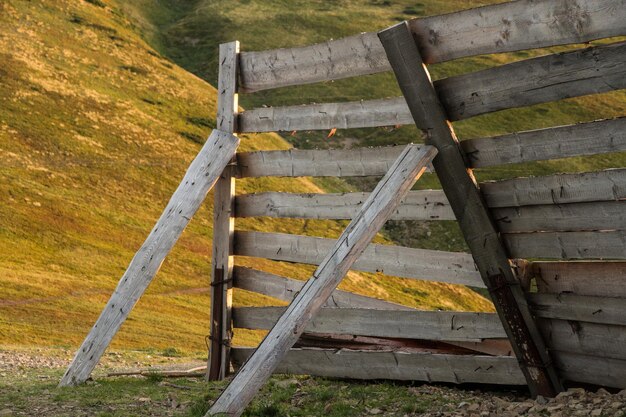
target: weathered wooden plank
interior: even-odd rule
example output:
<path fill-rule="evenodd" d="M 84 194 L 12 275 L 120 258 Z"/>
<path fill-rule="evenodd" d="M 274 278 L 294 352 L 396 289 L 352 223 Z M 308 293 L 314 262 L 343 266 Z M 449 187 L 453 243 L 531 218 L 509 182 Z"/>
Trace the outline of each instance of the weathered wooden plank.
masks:
<path fill-rule="evenodd" d="M 234 202 L 235 190 L 234 163 L 237 159 L 233 159 L 221 174 L 216 184 L 214 195 L 212 256 L 211 279 L 211 300 L 210 341 L 209 356 L 207 366 L 207 380 L 219 380 L 224 378 L 230 370 L 230 341 L 232 337 L 231 319 L 232 297 L 232 270 L 234 262 L 232 251 L 232 242 L 234 230 Z M 218 81 L 217 125 L 219 129 L 232 133 L 236 131 L 238 106 L 237 83 L 239 44 L 238 40 L 220 45 L 219 56 L 220 63 Z"/>
<path fill-rule="evenodd" d="M 416 126 L 426 133 L 426 143 L 436 146 L 439 152 L 433 163 L 443 189 L 449 201 L 466 242 L 472 254 L 483 281 L 489 290 L 497 312 L 513 348 L 532 395 L 553 396 L 563 388 L 555 370 L 536 324 L 529 310 L 519 281 L 511 268 L 508 254 L 499 236 L 472 174 L 468 171 L 459 145 L 411 32 L 404 22 L 378 33 L 394 72 L 396 79 L 415 121 Z"/>
<path fill-rule="evenodd" d="M 283 176 L 287 177 L 310 176 L 331 176 L 335 177 L 356 176 L 383 176 L 389 169 L 402 150 L 403 146 L 389 146 L 391 147 L 361 148 L 342 150 L 305 150 L 291 149 L 282 151 L 259 151 L 238 153 L 237 158 L 240 177 Z M 427 167 L 427 172 L 432 170 Z"/>
<path fill-rule="evenodd" d="M 265 272 L 243 267 L 235 266 L 233 272 L 234 286 L 245 290 L 259 293 L 285 301 L 292 301 L 295 296 L 302 288 L 305 282 L 280 276 Z M 325 304 L 326 307 L 345 308 L 367 308 L 381 310 L 400 310 L 415 311 L 414 308 L 345 291 L 335 290 Z"/>
<path fill-rule="evenodd" d="M 357 213 L 359 208 L 370 194 L 363 192 L 332 194 L 318 194 L 314 193 L 298 194 L 275 192 L 241 195 L 236 197 L 236 217 L 255 217 L 260 216 L 317 219 L 351 219 Z M 442 190 L 422 190 L 409 192 L 391 216 L 390 220 L 455 220 L 454 215 Z"/>
<path fill-rule="evenodd" d="M 327 300 L 353 264 L 376 234 L 397 205 L 424 171 L 425 167 L 437 153 L 435 148 L 427 146 L 420 149 L 414 145 L 408 145 L 388 172 L 375 188 L 370 197 L 363 205 L 360 212 L 345 230 L 312 276 L 254 353 L 211 407 L 207 414 L 209 416 L 221 413 L 239 417 L 258 391 L 269 378 L 282 359 L 297 341 L 307 325 Z"/>
<path fill-rule="evenodd" d="M 403 125 L 412 123 L 412 119 L 405 100 L 401 97 L 386 99 L 356 101 L 352 102 L 314 104 L 283 107 L 275 107 L 257 108 L 243 112 L 239 116 L 239 124 L 240 132 L 267 132 L 313 130 L 322 130 L 371 127 Z"/>
<path fill-rule="evenodd" d="M 489 207 L 512 207 L 529 205 L 558 204 L 598 201 L 606 201 L 626 199 L 626 169 L 610 169 L 605 171 L 573 174 L 562 174 L 539 177 L 516 178 L 502 181 L 480 183 L 482 193 Z"/>
<path fill-rule="evenodd" d="M 565 352 L 554 351 L 553 355 L 560 374 L 565 380 L 592 384 L 617 388 L 626 388 L 626 360 L 598 357 Z M 237 356 L 240 356 L 238 351 Z"/>
<path fill-rule="evenodd" d="M 402 311 L 355 308 L 322 308 L 304 330 L 309 333 L 345 334 L 350 335 L 430 340 L 445 341 L 476 341 L 507 337 L 497 316 L 493 313 L 481 313 L 438 311 Z M 241 307 L 234 309 L 233 318 L 235 328 L 257 329 L 270 330 L 287 308 L 285 307 Z"/>
<path fill-rule="evenodd" d="M 464 253 L 428 250 L 378 244 L 371 244 L 354 264 L 353 269 L 366 272 L 378 272 L 388 275 L 481 287 L 485 286 L 478 273 L 471 255 Z M 266 258 L 274 260 L 319 265 L 325 254 L 332 248 L 333 240 L 313 237 L 286 234 L 236 231 L 234 251 L 236 255 Z"/>
<path fill-rule="evenodd" d="M 574 321 L 570 321 L 554 319 L 540 319 L 538 324 L 544 335 L 547 345 L 554 350 L 608 358 L 626 360 L 626 327 L 618 325 L 611 325 Z"/>
<path fill-rule="evenodd" d="M 607 262 L 589 261 L 583 262 L 535 262 L 531 263 L 531 269 L 536 281 L 539 292 L 556 294 L 565 293 L 602 297 L 626 297 L 626 262 Z"/>
<path fill-rule="evenodd" d="M 575 259 L 626 259 L 626 230 L 612 231 L 576 232 L 516 233 L 508 233 L 503 236 L 512 257 L 521 258 L 560 259 L 564 260 Z"/>
<path fill-rule="evenodd" d="M 560 231 L 626 230 L 626 200 L 621 201 L 613 201 L 561 204 L 539 205 L 493 209 L 492 213 L 499 230 L 504 233 L 519 232 Z"/>
<path fill-rule="evenodd" d="M 374 379 L 403 380 L 432 382 L 463 383 L 479 383 L 513 385 L 524 385 L 525 381 L 520 371 L 515 358 L 506 356 L 499 357 L 472 355 L 457 355 L 401 352 L 369 352 L 350 350 L 307 349 L 291 349 L 275 371 L 276 373 L 316 375 L 315 376 L 369 380 Z M 233 348 L 233 361 L 240 364 L 245 362 L 251 355 L 255 348 Z"/>
<path fill-rule="evenodd" d="M 540 1 L 523 0 L 487 6 L 444 15 L 411 20 L 409 26 L 417 41 L 425 63 L 436 63 L 469 56 L 537 48 L 573 43 L 582 43 L 601 38 L 625 35 L 626 8 L 623 0 L 573 0 Z M 369 74 L 391 70 L 382 45 L 374 32 L 303 47 L 280 49 L 256 52 L 241 52 L 242 90 L 249 92 L 292 85 L 303 84 Z"/>
<path fill-rule="evenodd" d="M 470 139 L 461 142 L 461 146 L 467 155 L 472 167 L 477 168 L 506 164 L 555 159 L 587 155 L 626 151 L 626 117 L 619 118 L 522 132 L 487 138 Z"/>
<path fill-rule="evenodd" d="M 626 326 L 626 298 L 604 297 L 598 297 L 579 295 L 567 293 L 558 294 L 542 293 L 528 293 L 529 303 L 534 314 L 539 317 L 566 320 Z M 594 285 L 599 285 L 597 284 L 594 279 Z"/>
<path fill-rule="evenodd" d="M 605 92 L 626 88 L 626 68 L 623 64 L 626 59 L 626 42 L 555 54 L 512 63 L 468 74 L 452 77 L 435 82 L 435 87 L 450 120 L 459 120 L 494 111 L 531 105 L 585 95 Z"/>
<path fill-rule="evenodd" d="M 505 338 L 501 339 L 487 339 L 479 342 L 463 341 L 448 341 L 447 344 L 460 347 L 482 353 L 494 356 L 514 356 L 512 347 L 508 339 Z"/>
<path fill-rule="evenodd" d="M 223 169 L 234 154 L 240 140 L 228 133 L 214 130 L 188 169 L 161 216 L 143 244 L 133 258 L 100 316 L 80 347 L 60 382 L 61 386 L 80 384 L 87 379 L 112 339 L 158 271 L 163 261 L 203 201 L 207 193 L 215 183 Z"/>

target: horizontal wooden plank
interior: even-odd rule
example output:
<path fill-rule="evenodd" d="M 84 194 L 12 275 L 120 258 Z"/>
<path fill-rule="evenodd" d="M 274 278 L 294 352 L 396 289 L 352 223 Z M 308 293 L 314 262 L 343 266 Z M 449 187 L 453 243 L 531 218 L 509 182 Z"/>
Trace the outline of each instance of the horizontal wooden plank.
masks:
<path fill-rule="evenodd" d="M 403 150 L 405 146 L 391 146 L 385 147 L 348 149 L 302 150 L 294 149 L 274 151 L 266 151 L 244 152 L 237 154 L 237 160 L 239 172 L 239 177 L 251 177 L 274 176 L 284 177 L 317 176 L 324 177 L 328 176 L 339 177 L 362 176 L 382 176 L 386 174 L 393 163 Z M 428 172 L 433 171 L 429 164 Z"/>
<path fill-rule="evenodd" d="M 604 324 L 626 326 L 626 298 L 604 297 L 598 297 L 579 295 L 567 293 L 556 294 L 546 293 L 530 293 L 528 296 L 529 303 L 534 314 L 539 317 L 597 323 Z"/>
<path fill-rule="evenodd" d="M 511 257 L 518 258 L 559 259 L 567 260 L 572 259 L 626 259 L 626 230 L 612 231 L 576 232 L 515 233 L 508 233 L 503 235 Z"/>
<path fill-rule="evenodd" d="M 321 130 L 387 126 L 413 124 L 414 122 L 403 97 L 395 98 L 338 103 L 329 103 L 280 107 L 273 107 L 257 108 L 243 112 L 239 116 L 239 125 L 240 132 L 267 132 L 311 130 Z"/>
<path fill-rule="evenodd" d="M 233 272 L 234 286 L 245 290 L 259 293 L 285 301 L 292 301 L 295 296 L 300 290 L 305 282 L 280 276 L 266 272 L 244 267 L 235 266 Z M 339 290 L 335 290 L 325 305 L 328 307 L 347 308 L 366 308 L 382 310 L 386 309 L 391 310 L 403 310 L 414 311 L 414 308 L 345 291 Z"/>
<path fill-rule="evenodd" d="M 431 382 L 464 383 L 480 383 L 514 385 L 525 385 L 525 381 L 515 358 L 506 356 L 501 357 L 399 352 L 401 351 L 381 352 L 345 350 L 311 349 L 291 349 L 278 367 L 276 373 L 315 375 L 325 377 L 369 380 L 374 379 L 407 380 Z M 255 348 L 232 348 L 232 360 L 237 364 L 245 363 Z"/>
<path fill-rule="evenodd" d="M 461 142 L 461 146 L 467 155 L 473 168 L 479 168 L 497 165 L 564 158 L 577 156 L 626 151 L 626 117 L 619 118 L 522 132 L 487 138 L 470 139 Z"/>
<path fill-rule="evenodd" d="M 566 352 L 561 352 L 553 351 L 552 355 L 562 378 L 571 381 L 579 382 L 624 389 L 626 386 L 626 360 L 615 359 L 584 355 Z"/>
<path fill-rule="evenodd" d="M 626 327 L 624 326 L 561 320 L 555 319 L 538 319 L 538 325 L 543 335 L 547 346 L 551 349 L 564 352 L 569 352 L 587 355 L 594 356 L 626 360 Z"/>
<path fill-rule="evenodd" d="M 436 311 L 401 311 L 354 308 L 323 308 L 313 319 L 306 328 L 305 332 L 314 333 L 343 334 L 363 336 L 450 341 L 479 341 L 483 339 L 496 339 L 506 337 L 497 315 L 493 313 L 479 313 Z M 285 311 L 287 307 L 240 307 L 233 310 L 234 327 L 239 328 L 270 330 Z"/>
<path fill-rule="evenodd" d="M 235 213 L 236 217 L 253 217 L 260 216 L 317 219 L 352 219 L 370 193 L 361 192 L 334 194 L 318 194 L 314 193 L 298 194 L 275 192 L 266 193 L 250 194 L 237 196 Z M 389 219 L 396 220 L 455 220 L 454 215 L 442 190 L 422 190 L 409 192 Z"/>
<path fill-rule="evenodd" d="M 513 2 L 487 6 L 444 15 L 411 20 L 409 26 L 414 34 L 425 63 L 436 63 L 469 56 L 537 48 L 573 43 L 582 43 L 601 38 L 626 35 L 626 9 L 624 0 L 563 0 L 540 2 L 529 0 L 521 0 Z M 311 83 L 388 71 L 390 67 L 380 41 L 374 32 L 371 32 L 309 46 L 253 52 L 240 52 L 240 92 L 249 92 L 292 85 Z"/>
<path fill-rule="evenodd" d="M 539 292 L 557 294 L 569 292 L 573 294 L 602 297 L 626 297 L 626 262 L 608 262 L 589 261 L 585 262 L 533 262 L 530 267 L 535 279 Z"/>
<path fill-rule="evenodd" d="M 493 216 L 500 231 L 508 233 L 515 232 L 560 231 L 584 231 L 607 230 L 626 230 L 626 200 L 618 201 L 591 202 L 583 203 L 540 205 L 492 209 Z"/>
<path fill-rule="evenodd" d="M 368 272 L 376 272 L 394 276 L 482 287 L 485 285 L 475 267 L 471 254 L 409 248 L 389 245 L 370 244 L 353 266 L 353 269 Z M 234 255 L 266 258 L 274 260 L 318 265 L 322 261 L 324 256 L 332 247 L 334 240 L 330 239 L 275 233 L 247 232 L 237 231 L 235 235 Z"/>
<path fill-rule="evenodd" d="M 480 183 L 480 188 L 489 207 L 513 207 L 529 205 L 554 204 L 559 204 L 598 201 L 606 201 L 626 199 L 626 169 L 610 169 L 605 171 L 573 174 L 562 174 L 539 177 L 518 178 L 501 181 Z"/>
<path fill-rule="evenodd" d="M 448 78 L 434 82 L 437 92 L 450 120 L 460 120 L 479 115 L 500 110 L 526 106 L 580 96 L 605 92 L 626 88 L 626 68 L 623 64 L 626 60 L 626 43 L 622 42 L 614 44 L 538 57 L 476 72 Z"/>

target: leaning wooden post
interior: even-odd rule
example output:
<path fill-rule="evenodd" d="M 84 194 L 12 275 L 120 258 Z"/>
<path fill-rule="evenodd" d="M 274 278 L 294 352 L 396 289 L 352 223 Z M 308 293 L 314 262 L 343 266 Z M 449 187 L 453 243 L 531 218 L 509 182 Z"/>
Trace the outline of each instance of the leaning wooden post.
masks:
<path fill-rule="evenodd" d="M 231 162 L 224 170 L 216 184 L 214 198 L 213 246 L 212 250 L 210 343 L 207 371 L 207 380 L 221 380 L 230 372 L 230 341 L 232 337 L 231 317 L 232 303 L 232 285 L 234 218 L 235 176 L 236 157 Z M 229 43 L 221 44 L 219 48 L 219 64 L 217 110 L 217 128 L 224 131 L 233 133 L 237 130 L 236 125 L 238 106 L 237 83 L 239 44 L 238 40 Z"/>
<path fill-rule="evenodd" d="M 404 22 L 382 31 L 378 34 L 416 125 L 425 132 L 427 143 L 435 146 L 440 152 L 433 162 L 436 172 L 484 281 L 492 296 L 496 309 L 525 376 L 532 395 L 552 397 L 562 390 L 561 382 L 553 366 L 541 335 L 529 310 L 522 290 L 511 268 L 507 254 L 478 188 L 471 171 L 467 168 L 457 140 L 441 104 L 407 23 Z"/>
<path fill-rule="evenodd" d="M 127 317 L 158 271 L 163 261 L 172 248 L 218 178 L 235 153 L 240 140 L 229 133 L 214 130 L 197 156 L 191 164 L 184 177 L 153 229 L 130 263 L 113 294 L 93 327 L 81 345 L 60 383 L 61 386 L 74 385 L 84 382 L 89 376 L 120 327 Z"/>
<path fill-rule="evenodd" d="M 327 300 L 353 264 L 383 225 L 418 178 L 425 170 L 427 165 L 436 154 L 436 148 L 429 146 L 419 147 L 415 145 L 408 145 L 362 206 L 357 214 L 312 276 L 307 282 L 263 341 L 208 412 L 207 416 L 220 415 L 239 416 L 257 392 L 268 379 L 289 350 L 299 338 L 306 326 Z"/>

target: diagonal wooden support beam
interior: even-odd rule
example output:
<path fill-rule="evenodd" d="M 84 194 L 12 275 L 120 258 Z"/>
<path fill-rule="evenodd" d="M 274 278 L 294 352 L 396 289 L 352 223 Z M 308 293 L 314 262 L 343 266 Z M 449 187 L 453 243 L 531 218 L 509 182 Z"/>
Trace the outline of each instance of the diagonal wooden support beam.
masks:
<path fill-rule="evenodd" d="M 529 310 L 522 290 L 509 262 L 508 255 L 493 223 L 471 171 L 467 168 L 457 140 L 418 50 L 417 45 L 405 21 L 404 22 L 382 31 L 378 34 L 416 125 L 426 133 L 426 143 L 435 146 L 439 152 L 433 163 L 442 186 L 483 279 L 492 296 L 496 309 L 516 355 L 533 396 L 540 395 L 552 397 L 562 390 L 562 385 L 553 365 L 541 335 Z"/>
<path fill-rule="evenodd" d="M 299 338 L 306 326 L 325 303 L 355 261 L 380 229 L 415 182 L 425 170 L 427 165 L 437 153 L 433 146 L 426 146 L 421 149 L 415 145 L 408 145 L 363 205 L 358 213 L 337 241 L 335 245 L 251 357 L 239 371 L 227 388 L 216 401 L 206 415 L 240 416 L 257 392 L 269 378 L 289 350 Z"/>
<path fill-rule="evenodd" d="M 163 261 L 172 248 L 218 178 L 235 153 L 240 140 L 230 133 L 214 130 L 188 169 L 183 179 L 151 232 L 141 247 L 133 258 L 100 316 L 80 347 L 60 383 L 61 386 L 75 385 L 84 382 L 88 378 L 112 339 L 158 271 Z"/>

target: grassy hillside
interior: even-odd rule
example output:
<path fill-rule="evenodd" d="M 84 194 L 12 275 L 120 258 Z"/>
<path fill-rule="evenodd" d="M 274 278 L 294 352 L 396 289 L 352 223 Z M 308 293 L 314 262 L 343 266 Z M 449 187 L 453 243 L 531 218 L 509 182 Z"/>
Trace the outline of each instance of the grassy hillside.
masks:
<path fill-rule="evenodd" d="M 158 24 L 177 21 L 200 3 L 133 2 L 135 11 L 112 0 L 53 0 L 42 1 L 8 0 L 0 2 L 0 196 L 0 345 L 48 345 L 77 346 L 95 320 L 125 268 L 155 222 L 188 165 L 214 125 L 215 91 L 210 84 L 186 71 L 151 47 L 145 38 L 164 51 L 164 38 L 157 36 Z M 211 197 L 190 225 L 113 344 L 115 348 L 174 348 L 202 352 L 208 327 L 212 204 Z M 490 303 L 466 288 L 351 273 L 341 287 L 419 307 L 450 309 L 491 309 Z M 252 219 L 238 223 L 244 229 L 286 231 L 323 236 L 338 236 L 346 222 L 298 221 L 278 222 L 266 219 Z M 239 182 L 242 193 L 268 189 L 305 192 L 349 189 L 347 184 L 335 181 L 265 179 Z M 284 149 L 290 145 L 277 135 L 242 136 L 242 149 Z M 311 272 L 311 268 L 257 261 L 254 266 L 303 279 Z M 239 305 L 272 302 L 268 299 L 239 290 L 234 301 Z M 206 33 L 222 34 L 224 28 L 206 20 Z M 254 333 L 239 332 L 243 344 L 259 338 Z M 212 52 L 217 49 L 217 38 L 202 40 Z M 215 61 L 205 61 L 206 68 L 215 66 Z"/>

